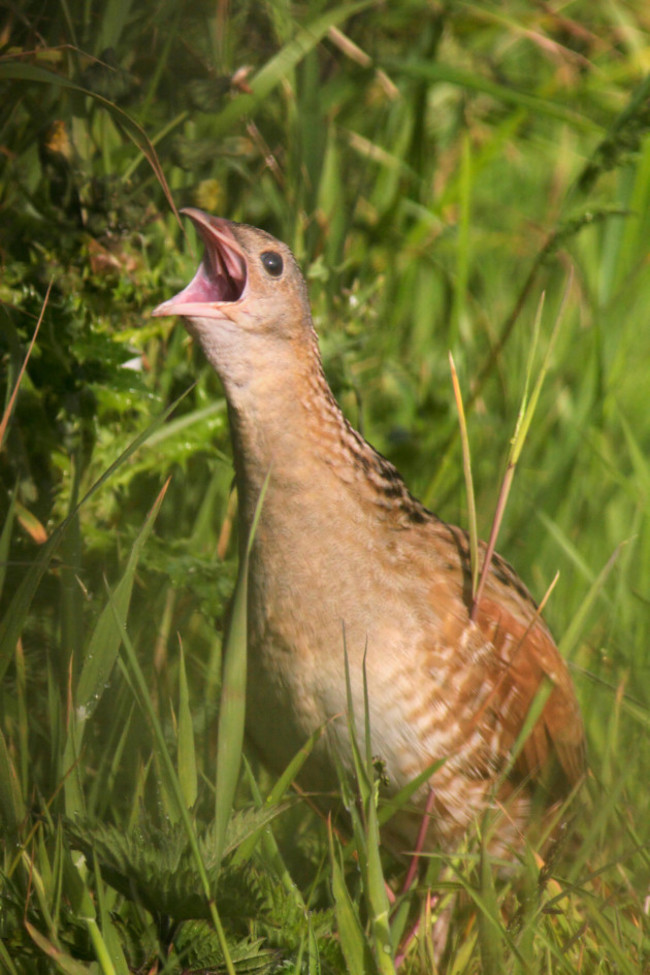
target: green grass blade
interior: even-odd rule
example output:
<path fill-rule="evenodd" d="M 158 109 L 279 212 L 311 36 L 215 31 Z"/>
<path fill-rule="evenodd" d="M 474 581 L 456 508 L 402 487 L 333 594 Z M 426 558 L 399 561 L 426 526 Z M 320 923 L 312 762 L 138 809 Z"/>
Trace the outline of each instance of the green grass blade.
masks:
<path fill-rule="evenodd" d="M 225 846 L 227 825 L 231 814 L 240 768 L 244 736 L 247 657 L 247 605 L 249 556 L 270 476 L 268 473 L 257 502 L 249 537 L 240 565 L 228 632 L 224 648 L 224 667 L 218 727 L 215 809 L 215 860 L 220 862 Z"/>
<path fill-rule="evenodd" d="M 392 942 L 389 920 L 390 907 L 387 894 L 380 854 L 380 839 L 377 813 L 378 783 L 373 775 L 373 762 L 366 662 L 364 655 L 363 675 L 364 693 L 364 714 L 366 753 L 366 774 L 371 783 L 371 788 L 365 804 L 365 825 L 366 833 L 365 856 L 365 871 L 371 930 L 378 970 L 385 975 L 395 975 Z"/>
<path fill-rule="evenodd" d="M 449 347 L 454 349 L 461 336 L 467 298 L 469 271 L 471 263 L 471 237 L 470 233 L 472 190 L 472 167 L 473 163 L 470 137 L 467 133 L 462 142 L 462 149 L 459 182 L 460 216 L 458 227 L 458 239 L 456 251 L 456 267 L 451 324 L 448 340 Z"/>
<path fill-rule="evenodd" d="M 492 559 L 517 465 L 537 407 L 543 384 L 547 374 L 573 280 L 573 273 L 571 270 L 555 319 L 544 358 L 531 393 L 529 391 L 532 376 L 533 364 L 540 328 L 545 299 L 544 292 L 540 297 L 533 327 L 533 340 L 528 358 L 524 391 L 506 466 L 480 576 L 470 615 L 474 621 L 478 614 L 482 594 L 489 572 Z"/>
<path fill-rule="evenodd" d="M 345 636 L 345 628 L 343 631 L 344 668 L 346 683 L 347 722 L 352 755 L 359 794 L 364 811 L 371 798 L 372 788 L 372 763 L 370 760 L 370 769 L 362 754 L 359 745 L 359 739 L 357 731 L 348 654 Z M 369 738 L 365 738 L 366 757 L 371 746 Z M 365 733 L 369 735 L 369 729 L 366 725 Z M 363 715 L 366 720 L 367 715 Z"/>
<path fill-rule="evenodd" d="M 179 677 L 178 745 L 178 774 L 185 803 L 189 810 L 193 807 L 197 797 L 198 789 L 198 778 L 193 725 L 185 663 L 185 658 L 182 642 L 180 642 Z"/>
<path fill-rule="evenodd" d="M 330 823 L 329 834 L 330 856 L 332 875 L 332 887 L 339 938 L 348 969 L 349 975 L 373 975 L 378 971 L 360 923 L 357 910 L 349 895 L 345 881 L 343 870 L 335 849 L 334 839 Z"/>
<path fill-rule="evenodd" d="M 4 734 L 0 731 L 0 822 L 4 831 L 15 838 L 21 824 L 25 820 L 26 810 L 20 788 L 19 779 L 9 752 Z"/>
<path fill-rule="evenodd" d="M 234 596 L 228 633 L 224 649 L 224 663 L 218 724 L 215 812 L 216 831 L 215 836 L 216 857 L 217 861 L 221 858 L 225 845 L 227 825 L 230 817 L 239 774 L 244 734 L 247 655 L 247 582 L 248 560 L 245 556 L 240 567 L 238 580 Z"/>
<path fill-rule="evenodd" d="M 578 642 L 581 633 L 584 627 L 587 616 L 604 586 L 606 581 L 618 558 L 625 541 L 614 551 L 591 585 L 579 608 L 558 644 L 559 651 L 565 659 L 570 657 Z"/>
<path fill-rule="evenodd" d="M 478 911 L 479 943 L 484 975 L 501 975 L 505 970 L 505 962 L 500 925 L 494 921 L 499 917 L 499 910 L 493 875 L 493 867 L 486 849 L 486 836 L 482 837 L 480 864 L 480 889 L 481 903 L 486 906 Z"/>
<path fill-rule="evenodd" d="M 85 918 L 87 930 L 99 965 L 103 975 L 118 975 L 101 932 L 94 917 Z"/>
<path fill-rule="evenodd" d="M 7 510 L 0 535 L 0 597 L 2 594 L 8 565 L 10 548 L 10 543 L 12 534 L 16 504 L 16 488 L 11 493 L 8 510 Z"/>
<path fill-rule="evenodd" d="M 468 527 L 470 546 L 470 556 L 473 599 L 476 595 L 479 572 L 478 537 L 478 531 L 475 496 L 471 465 L 471 454 L 465 413 L 459 381 L 452 353 L 448 352 L 455 401 L 457 408 L 463 460 L 463 468 L 468 510 Z"/>
<path fill-rule="evenodd" d="M 99 916 L 99 928 L 93 918 L 92 920 L 95 926 L 95 931 L 89 929 L 98 960 L 102 968 L 103 975 L 129 975 L 129 969 L 119 937 L 118 932 L 112 918 L 107 901 L 106 890 L 96 854 L 93 858 L 93 869 L 97 902 L 97 912 Z"/>
<path fill-rule="evenodd" d="M 0 421 L 0 449 L 1 451 L 5 435 L 23 377 L 35 345 L 49 299 L 53 281 L 50 281 L 47 288 L 36 325 L 29 345 L 23 360 L 17 377 Z"/>

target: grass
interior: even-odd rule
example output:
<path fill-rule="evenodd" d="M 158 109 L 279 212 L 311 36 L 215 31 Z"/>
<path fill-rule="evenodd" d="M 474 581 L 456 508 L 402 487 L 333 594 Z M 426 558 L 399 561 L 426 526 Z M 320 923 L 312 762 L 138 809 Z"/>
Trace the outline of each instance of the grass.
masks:
<path fill-rule="evenodd" d="M 408 932 L 426 933 L 453 894 L 454 907 L 442 972 L 642 973 L 650 967 L 649 854 L 650 427 L 647 397 L 650 346 L 648 63 L 650 20 L 645 4 L 576 0 L 571 5 L 378 3 L 101 4 L 72 2 L 45 9 L 30 0 L 6 15 L 0 35 L 0 351 L 3 367 L 0 564 L 0 968 L 10 973 L 355 972 L 434 971 L 429 939 Z M 403 890 L 403 869 L 377 850 L 376 770 L 367 754 L 356 755 L 360 804 L 342 783 L 353 826 L 349 843 L 289 787 L 314 742 L 310 741 L 277 782 L 245 752 L 240 771 L 241 669 L 221 670 L 225 610 L 237 582 L 236 530 L 226 409 L 217 380 L 178 327 L 147 314 L 191 277 L 199 248 L 172 212 L 186 203 L 265 227 L 291 245 L 306 271 L 329 379 L 349 418 L 401 469 L 412 491 L 449 521 L 469 526 L 465 466 L 449 363 L 451 351 L 465 413 L 478 536 L 488 538 L 510 460 L 517 464 L 497 544 L 540 600 L 560 573 L 543 610 L 571 667 L 585 717 L 591 773 L 575 828 L 578 839 L 545 861 L 532 848 L 515 879 L 500 880 L 484 851 L 485 823 L 454 857 L 430 856 L 421 885 Z M 523 448 L 510 442 L 527 389 L 536 403 Z M 552 338 L 566 290 L 562 326 Z"/>

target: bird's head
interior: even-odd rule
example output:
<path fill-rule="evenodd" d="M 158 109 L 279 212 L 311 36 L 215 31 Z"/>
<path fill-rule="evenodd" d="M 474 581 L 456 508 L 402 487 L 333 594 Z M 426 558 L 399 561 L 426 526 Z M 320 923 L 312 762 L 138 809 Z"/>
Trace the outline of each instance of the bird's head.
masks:
<path fill-rule="evenodd" d="M 181 315 L 187 320 L 190 331 L 198 337 L 204 346 L 216 333 L 235 329 L 241 336 L 241 331 L 258 336 L 269 336 L 279 341 L 297 339 L 311 322 L 306 287 L 300 270 L 289 248 L 264 231 L 216 217 L 194 208 L 187 208 L 181 211 L 193 221 L 204 243 L 205 253 L 194 278 L 183 290 L 154 309 L 154 316 Z"/>

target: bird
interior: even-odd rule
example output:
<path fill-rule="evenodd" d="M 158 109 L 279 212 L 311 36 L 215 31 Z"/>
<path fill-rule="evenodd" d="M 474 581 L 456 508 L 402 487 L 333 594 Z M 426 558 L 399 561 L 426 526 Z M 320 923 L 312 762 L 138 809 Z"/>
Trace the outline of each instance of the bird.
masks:
<path fill-rule="evenodd" d="M 182 291 L 160 304 L 152 314 L 179 316 L 219 376 L 227 402 L 239 511 L 242 554 L 264 490 L 248 566 L 246 731 L 268 768 L 281 772 L 316 729 L 326 728 L 300 773 L 301 788 L 323 796 L 336 791 L 340 770 L 352 776 L 354 767 L 347 712 L 351 705 L 362 741 L 366 695 L 372 751 L 381 770 L 381 792 L 390 798 L 419 776 L 424 778 L 407 806 L 391 818 L 381 837 L 395 851 L 413 850 L 427 815 L 425 848 L 455 851 L 484 815 L 495 814 L 495 850 L 519 849 L 530 820 L 535 784 L 542 783 L 546 805 L 561 803 L 585 774 L 585 740 L 581 712 L 570 673 L 530 593 L 510 565 L 495 552 L 489 563 L 481 600 L 473 613 L 470 553 L 467 532 L 442 521 L 411 494 L 398 471 L 351 426 L 335 400 L 324 373 L 305 280 L 289 247 L 263 230 L 186 207 L 205 248 L 195 277 Z M 541 711 L 528 729 L 527 715 L 544 701 Z"/>

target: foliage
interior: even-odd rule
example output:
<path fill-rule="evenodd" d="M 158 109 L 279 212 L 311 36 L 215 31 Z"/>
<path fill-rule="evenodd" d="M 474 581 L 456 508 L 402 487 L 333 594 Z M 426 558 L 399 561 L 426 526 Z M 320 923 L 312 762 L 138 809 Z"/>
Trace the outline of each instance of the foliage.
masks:
<path fill-rule="evenodd" d="M 650 14 L 641 0 L 564 5 L 416 0 L 218 2 L 25 3 L 6 7 L 0 33 L 0 353 L 4 419 L 0 429 L 0 824 L 0 967 L 10 973 L 354 971 L 454 972 L 643 972 L 650 964 L 649 750 L 650 436 L 647 401 L 650 342 L 648 67 Z M 585 716 L 592 774 L 576 841 L 544 859 L 531 849 L 516 878 L 495 878 L 478 837 L 454 857 L 429 857 L 420 886 L 402 888 L 403 866 L 376 852 L 376 768 L 357 754 L 360 806 L 341 783 L 353 828 L 347 843 L 257 767 L 247 765 L 233 805 L 217 783 L 214 728 L 238 719 L 218 714 L 224 617 L 236 577 L 236 529 L 226 409 L 219 383 L 178 327 L 147 312 L 188 280 L 197 261 L 197 244 L 173 210 L 188 203 L 266 228 L 292 245 L 307 274 L 328 377 L 348 416 L 404 473 L 411 489 L 448 520 L 467 524 L 463 463 L 447 354 L 451 350 L 464 400 L 479 536 L 488 536 L 527 379 L 548 369 L 517 469 L 498 545 L 542 598 L 558 569 L 561 574 L 545 612 L 572 667 Z M 434 962 L 426 933 L 455 896 L 445 954 Z M 545 360 L 570 269 L 573 276 L 561 327 Z M 383 878 L 397 894 L 387 907 Z"/>

